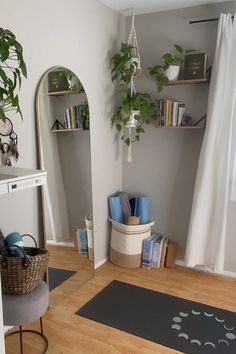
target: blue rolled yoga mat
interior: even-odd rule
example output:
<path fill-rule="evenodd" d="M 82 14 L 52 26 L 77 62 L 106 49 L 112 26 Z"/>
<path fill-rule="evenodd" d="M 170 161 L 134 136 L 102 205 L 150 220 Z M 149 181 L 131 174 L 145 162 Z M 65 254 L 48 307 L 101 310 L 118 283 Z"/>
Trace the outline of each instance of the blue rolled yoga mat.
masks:
<path fill-rule="evenodd" d="M 122 213 L 123 223 L 126 224 L 128 223 L 129 218 L 131 215 L 131 209 L 129 201 L 128 194 L 125 192 L 119 192 L 120 201 L 121 205 Z"/>
<path fill-rule="evenodd" d="M 142 196 L 135 198 L 136 199 L 134 215 L 140 217 L 140 224 L 146 224 L 150 222 L 150 198 L 146 196 Z"/>
<path fill-rule="evenodd" d="M 121 204 L 120 196 L 112 196 L 108 197 L 108 198 L 110 214 L 111 219 L 119 223 L 123 223 L 122 209 Z"/>

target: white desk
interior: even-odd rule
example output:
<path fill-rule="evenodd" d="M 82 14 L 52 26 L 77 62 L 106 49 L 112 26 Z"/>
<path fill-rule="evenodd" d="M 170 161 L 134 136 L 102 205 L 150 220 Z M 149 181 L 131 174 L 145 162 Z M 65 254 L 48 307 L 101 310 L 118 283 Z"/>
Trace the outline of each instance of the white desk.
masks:
<path fill-rule="evenodd" d="M 16 192 L 16 191 L 39 186 L 46 184 L 46 171 L 35 170 L 15 167 L 10 167 L 0 166 L 0 195 Z M 1 281 L 0 283 L 0 353 L 5 354 L 4 333 L 2 310 Z"/>
<path fill-rule="evenodd" d="M 35 170 L 15 167 L 10 167 L 0 166 L 0 195 L 15 192 L 19 190 L 40 186 L 46 183 L 46 171 Z"/>

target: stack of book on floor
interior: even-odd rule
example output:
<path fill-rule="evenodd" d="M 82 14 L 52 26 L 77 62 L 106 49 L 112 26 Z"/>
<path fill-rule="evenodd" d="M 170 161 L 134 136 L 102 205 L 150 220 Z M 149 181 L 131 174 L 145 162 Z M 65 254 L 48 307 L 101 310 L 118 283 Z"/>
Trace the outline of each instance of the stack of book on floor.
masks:
<path fill-rule="evenodd" d="M 155 103 L 155 122 L 156 126 L 172 127 L 177 126 L 181 126 L 182 124 L 184 114 L 186 110 L 185 104 L 180 102 L 169 100 L 171 99 L 164 99 L 166 100 L 160 99 L 162 100 L 157 100 Z"/>
<path fill-rule="evenodd" d="M 72 129 L 79 128 L 83 129 L 83 122 L 84 118 L 82 112 L 81 105 L 76 105 L 78 106 L 72 106 L 66 109 L 65 113 L 64 114 L 64 122 L 66 129 Z"/>
<path fill-rule="evenodd" d="M 177 247 L 175 243 L 171 242 L 169 239 L 157 232 L 153 234 L 149 237 L 143 240 L 142 266 L 144 268 L 163 268 L 164 266 L 169 267 L 174 267 L 176 258 L 176 251 Z"/>
<path fill-rule="evenodd" d="M 87 233 L 87 229 L 84 229 L 78 228 L 76 232 L 76 243 L 78 250 L 79 253 L 84 255 L 88 255 L 88 246 Z"/>

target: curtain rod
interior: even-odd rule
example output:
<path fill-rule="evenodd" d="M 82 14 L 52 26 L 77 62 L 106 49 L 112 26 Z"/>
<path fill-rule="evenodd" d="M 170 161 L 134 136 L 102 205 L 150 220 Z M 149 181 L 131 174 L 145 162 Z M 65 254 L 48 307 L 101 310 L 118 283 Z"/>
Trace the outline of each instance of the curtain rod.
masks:
<path fill-rule="evenodd" d="M 219 16 L 218 18 L 211 18 L 199 20 L 193 20 L 189 21 L 189 24 L 206 23 L 207 22 L 215 22 L 219 20 Z M 234 16 L 231 17 L 233 21 L 234 17 Z"/>

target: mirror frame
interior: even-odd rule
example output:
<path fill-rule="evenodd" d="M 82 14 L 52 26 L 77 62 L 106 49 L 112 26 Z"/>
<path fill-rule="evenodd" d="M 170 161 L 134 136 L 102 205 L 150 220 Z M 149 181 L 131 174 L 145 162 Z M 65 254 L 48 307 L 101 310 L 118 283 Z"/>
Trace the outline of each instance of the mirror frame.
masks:
<path fill-rule="evenodd" d="M 60 65 L 56 65 L 52 67 L 48 69 L 47 69 L 41 77 L 37 85 L 35 95 L 35 109 L 36 131 L 36 140 L 37 160 L 37 164 L 41 170 L 45 170 L 42 161 L 42 154 L 43 156 L 42 147 L 42 137 L 40 133 L 41 127 L 40 115 L 39 100 L 39 92 L 41 88 L 42 84 L 47 77 L 50 72 L 54 70 L 59 68 L 63 68 L 68 69 L 64 66 Z M 45 202 L 44 197 L 43 188 L 40 188 L 41 204 L 39 207 L 41 213 L 40 218 L 42 220 L 43 230 L 43 234 L 42 247 L 46 249 L 46 240 L 45 236 L 46 232 L 46 228 L 44 214 L 44 204 Z M 96 275 L 95 274 L 95 264 L 94 247 L 93 250 L 93 261 L 92 259 L 93 267 L 92 266 L 93 271 L 92 276 Z M 91 132 L 90 134 L 90 158 L 91 156 Z M 94 246 L 94 229 L 92 234 L 93 240 L 93 248 Z M 48 279 L 48 273 L 47 275 L 47 281 Z M 90 130 L 91 128 L 91 124 L 89 129 Z M 92 180 L 92 175 L 91 177 L 91 182 Z M 79 77 L 76 74 L 77 78 Z M 92 194 L 92 198 L 93 200 L 93 196 Z M 93 202 L 92 200 L 92 204 L 93 206 Z M 83 84 L 82 85 L 84 88 Z M 93 214 L 93 209 L 92 212 Z"/>

